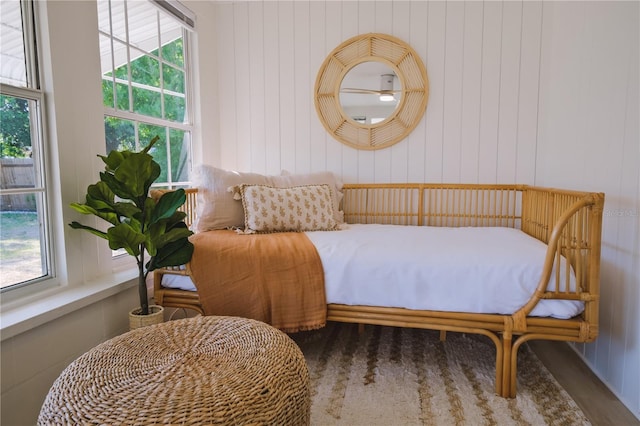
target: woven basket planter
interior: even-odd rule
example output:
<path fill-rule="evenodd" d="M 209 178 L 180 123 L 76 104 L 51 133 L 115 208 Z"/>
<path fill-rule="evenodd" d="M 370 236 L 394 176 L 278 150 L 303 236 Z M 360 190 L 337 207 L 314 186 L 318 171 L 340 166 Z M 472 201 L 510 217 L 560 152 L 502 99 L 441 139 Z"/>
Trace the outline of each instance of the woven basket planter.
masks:
<path fill-rule="evenodd" d="M 149 305 L 149 310 L 151 312 L 147 315 L 140 315 L 139 313 L 141 309 L 137 308 L 129 312 L 129 329 L 132 330 L 139 328 L 164 322 L 164 307 L 157 305 Z"/>

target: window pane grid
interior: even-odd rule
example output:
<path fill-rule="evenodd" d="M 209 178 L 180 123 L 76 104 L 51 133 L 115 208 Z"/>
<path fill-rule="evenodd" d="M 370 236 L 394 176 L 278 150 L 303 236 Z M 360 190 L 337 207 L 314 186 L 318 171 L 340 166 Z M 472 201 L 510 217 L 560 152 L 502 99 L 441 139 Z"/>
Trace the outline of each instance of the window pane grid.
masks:
<path fill-rule="evenodd" d="M 191 133 L 193 129 L 188 110 L 191 105 L 188 90 L 189 79 L 187 55 L 188 35 L 182 26 L 150 2 L 119 0 L 99 0 L 99 31 L 102 38 L 111 38 L 111 43 L 101 42 L 103 90 L 105 113 L 105 125 L 107 152 L 114 149 L 141 150 L 155 135 L 162 139 L 155 145 L 151 153 L 160 165 L 162 172 L 155 186 L 188 185 L 191 162 Z M 117 6 L 118 10 L 109 12 L 109 4 Z M 121 33 L 110 34 L 120 27 Z M 102 21 L 113 20 L 109 25 Z"/>
<path fill-rule="evenodd" d="M 43 97 L 39 82 L 33 5 L 31 1 L 3 1 L 0 16 L 3 29 L 0 50 L 2 57 L 2 72 L 0 76 L 0 173 L 0 289 L 4 291 L 53 277 L 53 266 L 51 249 L 51 237 L 48 225 L 47 193 L 48 187 L 45 179 L 42 111 Z M 5 79 L 6 71 L 12 75 L 19 73 L 23 76 L 17 80 Z M 16 56 L 10 46 L 20 45 L 21 54 Z M 7 56 L 13 56 L 16 60 L 5 62 Z M 8 33 L 4 28 L 12 28 Z"/>
<path fill-rule="evenodd" d="M 151 3 L 139 2 L 111 1 L 112 7 L 116 3 L 120 9 L 117 13 L 108 13 L 109 0 L 99 1 L 100 27 L 101 36 L 111 38 L 111 45 L 101 42 L 101 52 L 103 64 L 103 79 L 111 79 L 116 90 L 106 88 L 105 105 L 135 113 L 176 121 L 183 121 L 188 116 L 185 112 L 187 105 L 185 89 L 186 83 L 186 69 L 184 59 L 184 39 L 186 35 L 181 26 L 155 8 Z M 117 36 L 109 34 L 108 30 L 122 27 L 122 33 Z M 124 21 L 117 24 L 112 21 L 109 26 L 102 21 L 119 19 Z M 127 86 L 127 94 L 120 90 L 118 85 Z M 135 67 L 131 66 L 136 62 L 140 63 Z M 144 107 L 135 106 L 146 103 Z M 123 95 L 128 99 L 124 103 Z M 110 70 L 105 69 L 105 65 L 109 66 Z M 160 46 L 158 40 L 163 41 Z M 135 26 L 135 30 L 130 29 Z"/>

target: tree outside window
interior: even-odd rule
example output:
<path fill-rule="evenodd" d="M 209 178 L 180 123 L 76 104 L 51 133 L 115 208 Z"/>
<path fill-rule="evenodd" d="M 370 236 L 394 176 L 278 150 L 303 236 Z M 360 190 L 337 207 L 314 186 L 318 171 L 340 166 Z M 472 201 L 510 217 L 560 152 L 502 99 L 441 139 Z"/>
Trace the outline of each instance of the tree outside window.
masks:
<path fill-rule="evenodd" d="M 191 140 L 192 128 L 189 99 L 190 95 L 187 52 L 189 33 L 181 24 L 151 2 L 116 0 L 98 0 L 98 9 L 105 116 L 106 151 L 117 149 L 141 150 L 157 134 L 162 142 L 155 145 L 151 153 L 163 170 L 156 184 L 165 187 L 188 186 L 191 160 Z"/>

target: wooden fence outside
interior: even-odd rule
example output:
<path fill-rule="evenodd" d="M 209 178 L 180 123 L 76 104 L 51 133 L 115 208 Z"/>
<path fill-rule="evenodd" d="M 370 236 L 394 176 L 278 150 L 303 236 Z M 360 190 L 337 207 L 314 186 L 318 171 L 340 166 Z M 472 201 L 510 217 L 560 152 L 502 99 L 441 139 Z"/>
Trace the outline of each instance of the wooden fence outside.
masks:
<path fill-rule="evenodd" d="M 5 189 L 10 189 L 33 188 L 35 183 L 33 162 L 33 158 L 0 158 L 0 188 Z M 36 207 L 35 194 L 12 194 L 10 195 L 2 195 L 0 198 L 0 211 L 35 211 Z"/>

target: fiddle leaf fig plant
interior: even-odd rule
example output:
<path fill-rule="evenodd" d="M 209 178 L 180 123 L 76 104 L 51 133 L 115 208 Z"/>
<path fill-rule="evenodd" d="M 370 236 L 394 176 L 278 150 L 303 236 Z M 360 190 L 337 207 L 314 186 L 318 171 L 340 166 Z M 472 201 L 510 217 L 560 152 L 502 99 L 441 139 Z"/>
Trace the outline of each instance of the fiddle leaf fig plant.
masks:
<path fill-rule="evenodd" d="M 165 192 L 157 201 L 149 195 L 151 186 L 159 176 L 161 172 L 160 166 L 148 152 L 159 139 L 156 135 L 141 152 L 133 152 L 128 150 L 112 151 L 106 156 L 99 155 L 105 164 L 105 170 L 100 173 L 100 179 L 96 184 L 88 185 L 85 204 L 71 203 L 70 207 L 81 214 L 94 215 L 107 222 L 111 225 L 106 232 L 74 221 L 69 224 L 71 228 L 84 230 L 108 241 L 111 250 L 123 249 L 137 260 L 138 272 L 138 287 L 140 303 L 139 314 L 149 315 L 149 304 L 146 283 L 146 278 L 149 272 L 162 267 L 184 265 L 190 260 L 193 252 L 193 246 L 188 237 L 193 234 L 184 221 L 187 214 L 177 209 L 186 201 L 186 195 L 183 189 Z M 145 264 L 145 255 L 149 256 Z"/>

